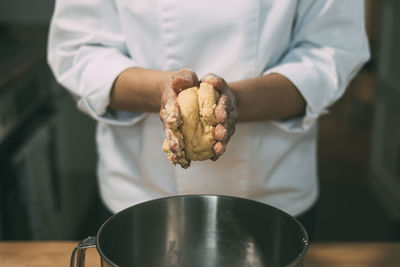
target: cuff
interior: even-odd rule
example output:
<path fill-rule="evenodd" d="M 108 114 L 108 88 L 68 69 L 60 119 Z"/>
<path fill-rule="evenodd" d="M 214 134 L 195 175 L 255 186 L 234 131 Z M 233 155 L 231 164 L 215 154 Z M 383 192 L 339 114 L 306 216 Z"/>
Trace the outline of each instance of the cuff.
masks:
<path fill-rule="evenodd" d="M 101 122 L 112 125 L 121 126 L 130 126 L 137 123 L 145 117 L 146 117 L 148 113 L 130 112 L 114 110 L 108 107 L 103 115 L 99 115 L 95 112 L 95 108 L 85 99 L 79 100 L 77 105 L 79 109 L 85 112 L 98 121 Z"/>
<path fill-rule="evenodd" d="M 81 86 L 82 86 L 83 96 L 79 100 L 77 104 L 79 109 L 88 114 L 95 119 L 109 124 L 120 125 L 130 125 L 134 124 L 145 117 L 146 113 L 127 112 L 114 110 L 108 107 L 110 99 L 110 93 L 115 80 L 121 72 L 128 68 L 136 66 L 133 60 L 113 50 L 111 50 L 94 60 L 83 74 Z"/>

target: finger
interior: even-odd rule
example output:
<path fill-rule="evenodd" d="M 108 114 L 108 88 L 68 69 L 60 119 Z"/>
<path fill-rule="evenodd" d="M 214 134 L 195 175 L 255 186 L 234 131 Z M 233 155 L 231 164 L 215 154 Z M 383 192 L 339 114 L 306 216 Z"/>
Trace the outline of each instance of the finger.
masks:
<path fill-rule="evenodd" d="M 236 129 L 236 122 L 237 120 L 236 111 L 232 111 L 229 115 L 228 118 L 222 126 L 226 129 L 227 133 L 226 137 L 224 140 L 220 140 L 222 141 L 226 144 L 228 143 L 231 137 L 234 133 Z"/>
<path fill-rule="evenodd" d="M 177 101 L 176 101 L 170 99 L 165 106 L 165 108 L 163 112 L 162 111 L 164 127 L 172 130 L 176 130 L 178 129 L 182 122 L 179 105 L 178 105 Z"/>
<path fill-rule="evenodd" d="M 161 108 L 165 108 L 166 104 L 170 101 L 178 102 L 177 101 L 177 94 L 173 89 L 172 91 L 169 84 L 164 86 L 166 87 L 165 88 L 163 93 L 161 97 Z"/>
<path fill-rule="evenodd" d="M 224 122 L 227 120 L 229 109 L 230 104 L 229 98 L 225 95 L 221 95 L 218 100 L 217 105 L 215 109 L 215 115 L 217 122 L 223 123 Z"/>
<path fill-rule="evenodd" d="M 175 154 L 176 153 L 182 150 L 183 145 L 181 142 L 179 137 L 174 134 L 174 132 L 169 129 L 167 129 L 166 132 L 166 134 L 170 151 Z"/>
<path fill-rule="evenodd" d="M 215 134 L 215 139 L 220 141 L 224 141 L 227 137 L 228 136 L 228 132 L 226 128 L 221 124 L 219 124 L 215 127 L 214 136 Z"/>
<path fill-rule="evenodd" d="M 172 153 L 176 153 L 178 150 L 179 145 L 179 141 L 174 137 L 170 137 L 172 138 L 169 138 L 169 143 L 168 143 L 170 150 Z"/>
<path fill-rule="evenodd" d="M 178 128 L 180 126 L 181 122 L 180 112 L 179 105 L 177 101 L 177 95 L 174 90 L 171 89 L 169 85 L 166 84 L 166 86 L 161 98 L 161 102 L 160 117 L 161 118 L 163 122 L 164 128 L 169 128 L 174 130 Z"/>
<path fill-rule="evenodd" d="M 201 82 L 205 82 L 211 85 L 215 88 L 215 90 L 221 91 L 223 89 L 224 85 L 224 80 L 216 75 L 211 73 L 208 73 L 202 77 Z"/>
<path fill-rule="evenodd" d="M 165 112 L 166 112 L 164 108 L 161 108 L 159 114 L 160 119 L 163 123 L 164 129 L 165 127 L 164 121 L 165 117 Z"/>
<path fill-rule="evenodd" d="M 175 92 L 177 95 L 181 91 L 188 88 L 199 85 L 198 84 L 198 79 L 196 74 L 192 71 L 188 69 L 184 69 L 172 75 L 171 87 Z"/>
<path fill-rule="evenodd" d="M 216 156 L 220 156 L 220 155 L 224 154 L 224 153 L 226 149 L 225 143 L 224 145 L 223 143 L 219 141 L 220 142 L 217 142 L 214 146 L 214 151 L 216 155 Z"/>

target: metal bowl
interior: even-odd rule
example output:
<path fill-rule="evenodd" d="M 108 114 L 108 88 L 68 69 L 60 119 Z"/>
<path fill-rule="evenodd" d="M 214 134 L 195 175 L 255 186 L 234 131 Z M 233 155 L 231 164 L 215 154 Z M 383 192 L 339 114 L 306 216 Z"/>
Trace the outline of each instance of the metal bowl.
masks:
<path fill-rule="evenodd" d="M 305 229 L 295 218 L 280 210 L 259 202 L 240 198 L 210 195 L 186 195 L 153 200 L 130 207 L 116 214 L 106 221 L 99 230 L 96 238 L 89 239 L 75 249 L 71 262 L 71 266 L 79 266 L 84 258 L 84 249 L 95 245 L 100 255 L 103 266 L 178 267 L 222 267 L 301 266 L 308 247 L 308 238 Z"/>

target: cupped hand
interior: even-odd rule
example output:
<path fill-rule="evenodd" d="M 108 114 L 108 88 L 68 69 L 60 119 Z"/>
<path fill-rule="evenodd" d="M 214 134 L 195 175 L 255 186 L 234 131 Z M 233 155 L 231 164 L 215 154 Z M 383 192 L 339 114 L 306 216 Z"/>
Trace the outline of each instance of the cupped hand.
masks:
<path fill-rule="evenodd" d="M 220 92 L 220 96 L 217 102 L 215 110 L 215 116 L 218 123 L 215 129 L 214 135 L 217 142 L 214 146 L 215 157 L 211 159 L 216 160 L 225 152 L 227 144 L 235 131 L 235 126 L 239 116 L 237 105 L 236 98 L 232 90 L 228 85 L 225 80 L 218 76 L 214 74 L 210 73 L 205 75 L 201 80 L 201 82 L 205 82 L 212 85 L 216 90 Z"/>
<path fill-rule="evenodd" d="M 161 102 L 160 117 L 163 123 L 164 128 L 169 141 L 169 149 L 172 154 L 170 159 L 176 163 L 181 159 L 184 146 L 180 141 L 183 138 L 179 138 L 177 131 L 182 122 L 181 115 L 177 99 L 178 94 L 183 90 L 194 86 L 198 86 L 198 77 L 194 72 L 188 69 L 183 69 L 179 71 L 173 72 L 166 78 L 164 83 L 161 86 Z"/>

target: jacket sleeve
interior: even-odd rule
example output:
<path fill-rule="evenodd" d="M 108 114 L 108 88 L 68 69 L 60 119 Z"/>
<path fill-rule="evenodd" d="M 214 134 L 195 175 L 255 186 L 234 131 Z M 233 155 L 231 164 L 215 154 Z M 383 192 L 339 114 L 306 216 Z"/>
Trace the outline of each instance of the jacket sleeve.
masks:
<path fill-rule="evenodd" d="M 304 116 L 283 121 L 273 122 L 279 127 L 290 132 L 302 132 L 307 131 L 321 114 L 343 94 L 349 82 L 369 58 L 369 50 L 364 21 L 364 5 L 362 0 L 351 0 L 347 1 L 335 0 L 299 0 L 289 49 L 277 65 L 265 71 L 264 75 L 272 73 L 278 73 L 288 78 L 298 89 L 307 102 L 306 112 Z"/>
<path fill-rule="evenodd" d="M 136 66 L 135 62 L 129 55 L 121 28 L 116 8 L 112 0 L 58 0 L 51 20 L 48 44 L 48 61 L 57 81 L 65 87 L 77 100 L 77 104 L 80 109 L 94 118 L 109 123 L 123 125 L 131 125 L 141 118 L 144 114 L 129 112 L 116 112 L 108 109 L 110 91 L 117 76 L 125 69 Z"/>

